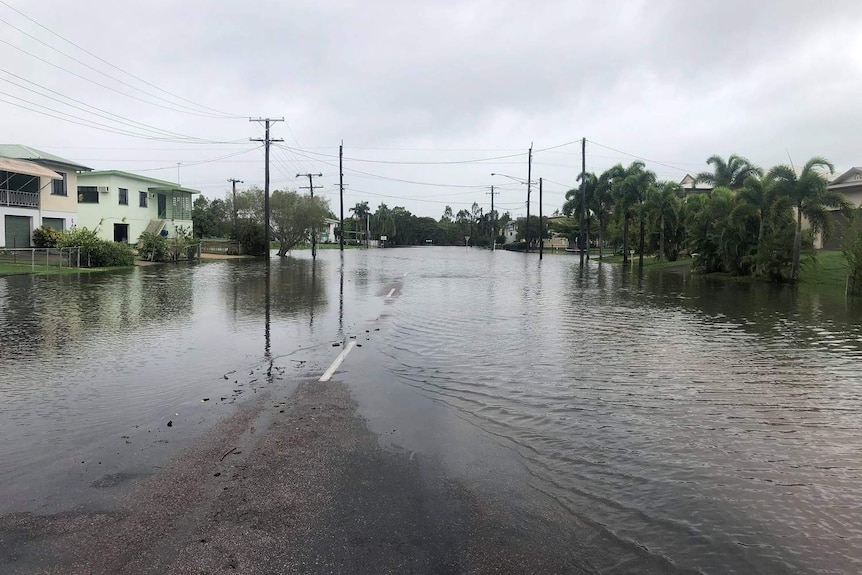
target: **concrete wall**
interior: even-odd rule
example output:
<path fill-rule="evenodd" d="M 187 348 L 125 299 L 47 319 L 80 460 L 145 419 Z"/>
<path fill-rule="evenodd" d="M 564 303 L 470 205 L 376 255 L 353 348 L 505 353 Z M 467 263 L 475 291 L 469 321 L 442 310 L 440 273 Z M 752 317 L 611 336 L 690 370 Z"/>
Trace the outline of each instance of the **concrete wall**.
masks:
<path fill-rule="evenodd" d="M 52 180 L 44 177 L 40 178 L 40 203 L 43 210 L 55 212 L 64 212 L 74 214 L 77 212 L 77 186 L 78 176 L 76 172 L 67 170 L 45 164 L 46 166 L 58 173 L 66 175 L 66 196 L 52 194 L 53 189 Z"/>
<path fill-rule="evenodd" d="M 78 186 L 108 187 L 108 192 L 99 192 L 99 203 L 78 203 L 78 225 L 83 226 L 96 231 L 101 238 L 114 241 L 114 224 L 129 224 L 129 242 L 135 244 L 152 220 L 158 219 L 158 203 L 157 192 L 148 192 L 149 182 L 114 174 L 100 175 L 83 174 L 78 179 Z M 166 196 L 166 228 L 170 237 L 176 237 L 176 226 L 181 226 L 192 232 L 192 219 L 174 219 L 172 193 L 162 191 Z M 128 189 L 128 205 L 119 204 L 119 188 Z M 139 207 L 139 192 L 145 192 L 147 196 L 147 207 Z"/>

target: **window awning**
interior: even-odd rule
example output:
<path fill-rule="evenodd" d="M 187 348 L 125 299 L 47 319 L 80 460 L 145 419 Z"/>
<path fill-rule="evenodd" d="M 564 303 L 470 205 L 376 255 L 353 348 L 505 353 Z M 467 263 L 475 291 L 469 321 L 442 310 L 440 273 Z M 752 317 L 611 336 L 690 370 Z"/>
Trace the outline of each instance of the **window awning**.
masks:
<path fill-rule="evenodd" d="M 55 180 L 61 180 L 64 178 L 59 174 L 42 166 L 31 162 L 0 157 L 0 171 L 4 171 L 27 175 L 45 177 Z"/>

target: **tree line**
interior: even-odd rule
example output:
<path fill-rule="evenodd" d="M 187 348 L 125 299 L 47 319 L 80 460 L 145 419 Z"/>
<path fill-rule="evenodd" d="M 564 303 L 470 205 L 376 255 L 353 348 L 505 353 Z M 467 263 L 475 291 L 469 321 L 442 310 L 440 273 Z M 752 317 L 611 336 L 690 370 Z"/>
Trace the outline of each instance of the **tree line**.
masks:
<path fill-rule="evenodd" d="M 236 192 L 235 201 L 232 195 L 223 200 L 219 199 L 209 200 L 201 195 L 195 199 L 192 212 L 194 235 L 199 238 L 230 238 L 242 244 L 246 252 L 252 255 L 262 255 L 267 253 L 269 248 L 266 244 L 264 222 L 264 191 L 257 186 Z M 310 242 L 312 233 L 323 228 L 327 217 L 334 217 L 327 201 L 319 196 L 310 196 L 291 191 L 274 190 L 270 196 L 270 237 L 279 243 L 278 255 L 283 257 L 298 244 Z"/>
<path fill-rule="evenodd" d="M 366 200 L 350 208 L 351 217 L 345 220 L 345 240 L 363 244 L 366 238 L 376 240 L 385 237 L 386 246 L 405 246 L 429 244 L 447 246 L 459 245 L 484 246 L 490 245 L 495 229 L 498 236 L 503 228 L 511 219 L 508 213 L 500 215 L 497 211 L 487 212 L 474 201 L 470 209 L 462 209 L 455 213 L 451 207 L 446 205 L 440 219 L 413 215 L 408 209 L 400 206 L 390 207 L 382 202 L 373 213 Z M 498 237 L 498 242 L 503 241 Z"/>
<path fill-rule="evenodd" d="M 563 214 L 578 216 L 578 222 L 560 225 L 574 240 L 580 232 L 580 215 L 584 218 L 588 245 L 590 235 L 597 236 L 600 250 L 607 245 L 620 246 L 625 263 L 635 251 L 642 266 L 644 253 L 653 253 L 658 260 L 676 260 L 682 255 L 693 256 L 693 269 L 705 272 L 720 271 L 742 276 L 761 276 L 773 281 L 797 281 L 803 248 L 812 249 L 815 234 L 820 233 L 825 239 L 833 232 L 834 220 L 830 212 L 837 210 L 850 217 L 852 207 L 843 195 L 828 189 L 829 175 L 834 174 L 834 166 L 823 157 L 812 157 L 798 173 L 792 166 L 779 165 L 765 171 L 740 155 L 732 154 L 726 160 L 716 154 L 706 160 L 713 170 L 697 174 L 694 182 L 708 184 L 711 188 L 700 193 L 688 193 L 676 182 L 661 181 L 639 160 L 626 167 L 619 163 L 600 174 L 587 173 L 580 187 L 567 191 Z M 810 226 L 803 231 L 803 218 Z"/>

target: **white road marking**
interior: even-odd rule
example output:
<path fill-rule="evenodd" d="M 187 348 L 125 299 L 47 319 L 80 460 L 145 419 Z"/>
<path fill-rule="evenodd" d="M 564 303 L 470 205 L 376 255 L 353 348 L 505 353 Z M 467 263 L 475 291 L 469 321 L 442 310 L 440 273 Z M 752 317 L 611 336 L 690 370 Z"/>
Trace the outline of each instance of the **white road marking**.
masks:
<path fill-rule="evenodd" d="M 396 288 L 392 288 L 386 297 L 388 298 L 392 297 L 396 290 Z"/>
<path fill-rule="evenodd" d="M 319 382 L 325 382 L 329 381 L 351 350 L 355 347 L 356 343 L 355 341 L 350 341 L 346 347 L 336 358 L 330 366 L 319 379 Z"/>

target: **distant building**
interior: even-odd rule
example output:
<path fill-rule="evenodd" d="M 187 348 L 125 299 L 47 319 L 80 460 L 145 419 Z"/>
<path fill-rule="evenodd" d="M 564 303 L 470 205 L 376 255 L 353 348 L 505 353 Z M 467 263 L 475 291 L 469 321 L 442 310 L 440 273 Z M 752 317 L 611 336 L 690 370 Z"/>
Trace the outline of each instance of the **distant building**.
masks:
<path fill-rule="evenodd" d="M 713 186 L 705 183 L 697 183 L 696 178 L 687 173 L 679 183 L 683 189 L 685 197 L 692 194 L 707 194 L 713 190 Z"/>
<path fill-rule="evenodd" d="M 829 191 L 839 192 L 843 194 L 854 209 L 862 207 L 862 167 L 852 167 L 832 180 L 828 187 Z M 831 212 L 833 220 L 833 228 L 832 233 L 824 242 L 819 236 L 815 241 L 815 247 L 826 249 L 837 250 L 842 248 L 844 232 L 849 224 L 845 215 L 836 210 Z"/>
<path fill-rule="evenodd" d="M 33 230 L 43 226 L 50 227 L 60 230 L 68 230 L 77 223 L 77 201 L 75 192 L 78 180 L 78 172 L 85 172 L 92 169 L 66 159 L 20 144 L 0 144 L 0 247 L 11 248 L 31 247 Z"/>

